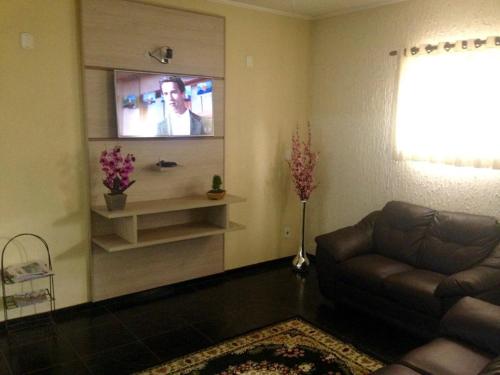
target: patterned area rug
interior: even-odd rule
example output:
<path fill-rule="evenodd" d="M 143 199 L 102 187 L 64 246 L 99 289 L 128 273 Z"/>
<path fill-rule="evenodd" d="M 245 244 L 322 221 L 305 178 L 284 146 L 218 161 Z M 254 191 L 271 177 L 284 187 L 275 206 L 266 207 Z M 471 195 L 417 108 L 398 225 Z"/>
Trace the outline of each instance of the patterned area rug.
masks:
<path fill-rule="evenodd" d="M 187 356 L 182 357 L 140 373 L 142 375 L 174 374 L 209 375 L 300 375 L 308 374 L 335 375 L 363 375 L 368 374 L 383 366 L 383 364 L 315 327 L 298 319 L 293 319 L 229 340 Z"/>

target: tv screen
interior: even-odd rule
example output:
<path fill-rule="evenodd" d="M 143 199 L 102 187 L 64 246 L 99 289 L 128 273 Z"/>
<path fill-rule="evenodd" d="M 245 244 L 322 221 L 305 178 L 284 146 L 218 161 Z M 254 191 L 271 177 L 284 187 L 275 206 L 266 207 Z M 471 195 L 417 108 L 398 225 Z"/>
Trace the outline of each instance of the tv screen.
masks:
<path fill-rule="evenodd" d="M 213 120 L 213 102 L 212 95 L 213 83 L 211 78 L 199 76 L 184 76 L 161 73 L 139 72 L 114 70 L 114 79 L 115 98 L 119 138 L 164 137 L 214 136 Z"/>

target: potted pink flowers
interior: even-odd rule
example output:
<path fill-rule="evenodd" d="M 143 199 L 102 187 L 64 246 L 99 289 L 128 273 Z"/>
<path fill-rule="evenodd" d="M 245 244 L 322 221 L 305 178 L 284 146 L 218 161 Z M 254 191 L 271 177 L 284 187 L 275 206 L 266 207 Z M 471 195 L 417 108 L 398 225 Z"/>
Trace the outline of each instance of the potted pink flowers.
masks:
<path fill-rule="evenodd" d="M 130 187 L 135 181 L 130 181 L 130 175 L 134 169 L 133 163 L 135 162 L 135 158 L 133 154 L 128 154 L 124 157 L 121 155 L 121 146 L 116 146 L 110 151 L 106 150 L 102 151 L 100 159 L 101 168 L 105 175 L 102 183 L 111 191 L 104 195 L 108 210 L 122 210 L 125 206 L 127 195 L 123 192 Z"/>
<path fill-rule="evenodd" d="M 302 219 L 301 244 L 298 253 L 293 261 L 293 266 L 296 271 L 305 271 L 309 264 L 306 252 L 304 248 L 305 216 L 306 204 L 312 192 L 316 186 L 314 182 L 314 171 L 318 158 L 318 153 L 311 150 L 311 131 L 310 124 L 308 124 L 308 136 L 307 141 L 300 142 L 298 127 L 292 137 L 292 145 L 291 160 L 288 160 L 292 179 L 294 183 L 296 191 L 302 204 Z"/>

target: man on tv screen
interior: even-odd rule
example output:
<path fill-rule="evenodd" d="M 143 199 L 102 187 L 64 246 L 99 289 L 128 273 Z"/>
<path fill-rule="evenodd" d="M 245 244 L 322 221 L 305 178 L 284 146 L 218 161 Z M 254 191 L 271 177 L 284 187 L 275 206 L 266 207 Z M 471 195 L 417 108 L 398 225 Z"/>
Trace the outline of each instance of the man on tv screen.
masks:
<path fill-rule="evenodd" d="M 186 102 L 185 93 L 185 83 L 178 77 L 168 77 L 160 82 L 161 91 L 164 99 L 165 107 L 165 119 L 158 124 L 158 136 L 177 136 L 200 135 L 204 135 L 201 117 L 189 110 Z"/>

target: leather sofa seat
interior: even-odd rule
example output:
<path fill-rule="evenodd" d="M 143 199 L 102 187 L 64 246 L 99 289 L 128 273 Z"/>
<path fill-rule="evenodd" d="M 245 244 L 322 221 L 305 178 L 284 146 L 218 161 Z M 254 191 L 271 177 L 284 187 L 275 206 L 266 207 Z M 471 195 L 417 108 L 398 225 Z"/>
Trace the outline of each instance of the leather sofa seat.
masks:
<path fill-rule="evenodd" d="M 403 272 L 413 270 L 413 267 L 399 261 L 395 260 L 376 254 L 364 255 L 350 259 L 345 262 L 341 263 L 337 266 L 335 271 L 338 275 L 339 279 L 348 282 L 352 282 L 354 285 L 377 292 L 383 291 L 384 285 L 384 281 L 390 276 L 399 274 Z"/>
<path fill-rule="evenodd" d="M 437 338 L 426 345 L 413 350 L 406 354 L 399 362 L 413 369 L 417 368 L 425 373 L 440 375 L 464 375 L 479 374 L 491 361 L 491 356 L 468 345 L 444 338 Z"/>
<path fill-rule="evenodd" d="M 494 217 L 436 210 L 403 202 L 392 201 L 386 204 L 382 210 L 372 212 L 356 224 L 316 237 L 317 248 L 316 261 L 320 291 L 325 297 L 369 312 L 424 336 L 435 336 L 440 319 L 455 302 L 466 296 L 472 296 L 500 305 L 500 226 Z"/>
<path fill-rule="evenodd" d="M 440 323 L 440 337 L 439 337 L 420 347 L 412 350 L 395 363 L 387 366 L 374 372 L 373 375 L 411 375 L 415 374 L 438 375 L 500 375 L 500 320 L 500 307 L 471 297 L 465 297 L 453 306 L 444 316 Z"/>
<path fill-rule="evenodd" d="M 384 280 L 384 284 L 385 288 L 384 293 L 387 297 L 412 309 L 438 317 L 441 316 L 443 307 L 440 299 L 435 296 L 434 293 L 440 283 L 446 276 L 435 272 L 418 269 L 413 270 L 392 275 L 388 277 Z"/>

